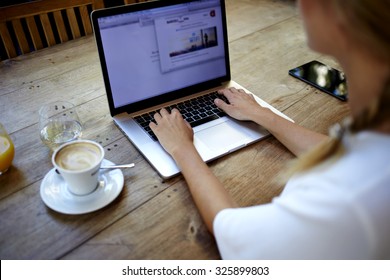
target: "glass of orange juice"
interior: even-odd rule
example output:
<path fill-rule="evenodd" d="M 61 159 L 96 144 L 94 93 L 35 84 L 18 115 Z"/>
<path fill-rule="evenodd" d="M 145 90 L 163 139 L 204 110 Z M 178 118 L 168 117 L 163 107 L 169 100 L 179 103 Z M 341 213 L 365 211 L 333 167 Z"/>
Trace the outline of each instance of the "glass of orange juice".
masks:
<path fill-rule="evenodd" d="M 0 175 L 4 174 L 9 168 L 11 166 L 14 156 L 14 146 L 12 141 L 1 123 L 0 124 Z"/>

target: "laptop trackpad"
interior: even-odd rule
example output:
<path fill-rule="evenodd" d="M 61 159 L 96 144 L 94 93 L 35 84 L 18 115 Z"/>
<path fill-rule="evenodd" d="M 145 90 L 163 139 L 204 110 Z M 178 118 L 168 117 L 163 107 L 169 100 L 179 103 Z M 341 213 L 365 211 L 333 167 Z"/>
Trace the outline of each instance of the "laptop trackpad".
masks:
<path fill-rule="evenodd" d="M 206 146 L 211 150 L 217 151 L 218 150 L 222 150 L 229 151 L 250 141 L 250 136 L 244 131 L 238 131 L 237 126 L 234 122 L 227 121 L 200 131 L 196 132 L 195 137 Z"/>

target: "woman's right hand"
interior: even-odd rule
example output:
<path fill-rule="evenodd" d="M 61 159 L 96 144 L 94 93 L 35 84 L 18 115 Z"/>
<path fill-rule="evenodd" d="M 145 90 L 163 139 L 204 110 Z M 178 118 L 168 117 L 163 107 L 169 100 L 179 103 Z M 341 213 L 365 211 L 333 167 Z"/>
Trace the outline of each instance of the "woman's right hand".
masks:
<path fill-rule="evenodd" d="M 225 96 L 229 102 L 229 104 L 225 102 L 221 99 L 216 99 L 215 102 L 216 106 L 220 108 L 230 116 L 238 120 L 245 121 L 254 121 L 253 116 L 254 113 L 263 108 L 259 105 L 251 94 L 247 94 L 243 89 L 237 89 L 232 87 L 218 91 L 218 93 Z"/>

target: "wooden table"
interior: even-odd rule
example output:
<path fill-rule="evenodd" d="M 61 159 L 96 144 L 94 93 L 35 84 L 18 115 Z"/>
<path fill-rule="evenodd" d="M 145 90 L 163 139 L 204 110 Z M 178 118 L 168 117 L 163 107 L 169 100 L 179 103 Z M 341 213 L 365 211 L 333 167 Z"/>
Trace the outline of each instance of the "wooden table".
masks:
<path fill-rule="evenodd" d="M 220 259 L 214 238 L 207 230 L 197 211 L 185 182 L 180 175 L 164 182 L 114 124 L 109 113 L 94 37 L 86 37 L 0 63 L 0 119 L 15 143 L 16 153 L 13 164 L 8 173 L 0 177 L 0 259 Z M 300 19 L 294 1 L 249 0 L 227 0 L 229 35 L 232 75 L 235 80 L 292 118 L 298 123 L 325 134 L 329 125 L 342 119 L 349 112 L 346 104 L 289 76 L 287 70 L 313 59 L 318 59 L 336 68 L 335 61 L 308 50 Z M 106 152 L 106 158 L 116 163 L 136 162 L 136 168 L 124 170 L 125 186 L 117 199 L 102 209 L 92 213 L 80 215 L 67 215 L 58 213 L 45 206 L 39 194 L 41 182 L 47 172 L 52 168 L 49 149 L 40 141 L 38 130 L 38 109 L 42 104 L 61 99 L 69 100 L 76 105 L 85 127 L 83 137 L 102 143 Z M 263 141 L 210 163 L 210 167 L 242 207 L 269 202 L 282 191 L 283 184 L 275 180 L 277 174 L 283 171 L 286 162 L 292 158 L 292 154 L 272 136 Z"/>

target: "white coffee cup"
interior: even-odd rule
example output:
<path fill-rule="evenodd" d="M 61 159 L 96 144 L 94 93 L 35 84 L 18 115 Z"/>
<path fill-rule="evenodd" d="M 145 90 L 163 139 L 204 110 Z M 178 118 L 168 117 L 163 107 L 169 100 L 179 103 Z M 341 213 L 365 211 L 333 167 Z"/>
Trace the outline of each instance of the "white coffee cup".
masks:
<path fill-rule="evenodd" d="M 52 162 L 55 167 L 62 176 L 66 182 L 70 192 L 76 195 L 85 195 L 91 193 L 97 188 L 99 171 L 102 161 L 104 158 L 104 150 L 102 146 L 94 141 L 86 140 L 76 140 L 62 145 L 53 153 Z"/>

